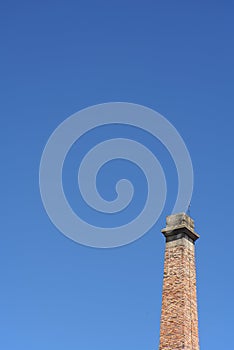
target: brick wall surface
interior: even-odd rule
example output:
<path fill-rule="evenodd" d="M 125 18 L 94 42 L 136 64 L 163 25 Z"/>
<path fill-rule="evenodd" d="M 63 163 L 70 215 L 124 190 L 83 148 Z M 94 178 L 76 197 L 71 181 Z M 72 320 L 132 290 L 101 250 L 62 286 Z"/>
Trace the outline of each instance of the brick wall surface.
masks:
<path fill-rule="evenodd" d="M 194 243 L 186 238 L 181 238 L 166 243 L 164 267 L 163 292 L 160 334 L 160 341 L 159 350 L 199 350 L 198 329 L 197 300 L 196 295 L 196 278 L 195 255 L 195 248 Z"/>

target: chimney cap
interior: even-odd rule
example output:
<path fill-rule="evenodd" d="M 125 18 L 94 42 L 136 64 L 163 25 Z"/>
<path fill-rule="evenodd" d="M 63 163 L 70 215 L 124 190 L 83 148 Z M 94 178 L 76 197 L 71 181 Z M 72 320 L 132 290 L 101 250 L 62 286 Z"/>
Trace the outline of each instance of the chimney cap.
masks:
<path fill-rule="evenodd" d="M 185 213 L 176 213 L 178 214 L 174 214 L 167 216 L 166 221 L 166 228 L 163 229 L 162 232 L 166 238 L 170 236 L 174 236 L 179 234 L 181 233 L 185 234 L 191 238 L 194 241 L 199 238 L 199 236 L 194 230 L 194 220 L 189 216 Z"/>

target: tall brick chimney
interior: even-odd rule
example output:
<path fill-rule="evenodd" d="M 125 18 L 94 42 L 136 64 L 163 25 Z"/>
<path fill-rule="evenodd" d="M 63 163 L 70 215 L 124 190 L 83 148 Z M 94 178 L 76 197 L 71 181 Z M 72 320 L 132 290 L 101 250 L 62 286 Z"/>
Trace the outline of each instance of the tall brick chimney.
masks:
<path fill-rule="evenodd" d="M 199 350 L 198 325 L 197 307 L 196 286 L 195 246 L 194 243 L 199 236 L 194 230 L 194 222 L 189 216 L 183 213 L 172 215 L 167 217 L 166 222 L 166 228 L 162 230 L 166 240 L 164 268 L 163 289 L 161 318 L 160 333 L 160 341 L 159 350 Z"/>

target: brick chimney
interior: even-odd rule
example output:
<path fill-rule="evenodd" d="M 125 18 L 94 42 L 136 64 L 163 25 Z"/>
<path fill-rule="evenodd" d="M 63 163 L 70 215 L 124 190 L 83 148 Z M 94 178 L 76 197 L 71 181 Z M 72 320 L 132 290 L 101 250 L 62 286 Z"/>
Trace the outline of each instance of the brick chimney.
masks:
<path fill-rule="evenodd" d="M 177 214 L 168 216 L 166 220 L 166 228 L 162 230 L 166 240 L 164 268 L 163 289 L 161 318 L 160 333 L 160 341 L 159 350 L 199 350 L 198 325 L 197 307 L 196 286 L 195 246 L 194 243 L 199 236 L 194 230 L 194 222 L 189 216 L 184 213 Z"/>

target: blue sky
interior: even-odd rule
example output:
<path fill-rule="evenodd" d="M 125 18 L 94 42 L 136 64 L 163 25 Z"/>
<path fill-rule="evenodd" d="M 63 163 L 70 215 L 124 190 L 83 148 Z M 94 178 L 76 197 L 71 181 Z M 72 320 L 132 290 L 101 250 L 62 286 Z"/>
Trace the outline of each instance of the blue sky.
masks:
<path fill-rule="evenodd" d="M 119 248 L 106 250 L 84 247 L 66 238 L 52 225 L 42 205 L 38 183 L 38 169 L 43 148 L 52 131 L 66 118 L 84 107 L 110 101 L 123 101 L 141 104 L 157 110 L 173 124 L 183 137 L 190 152 L 194 166 L 195 182 L 191 213 L 201 237 L 196 245 L 201 350 L 234 349 L 233 328 L 234 313 L 233 292 L 234 241 L 232 225 L 233 209 L 233 94 L 234 68 L 233 16 L 234 6 L 231 1 L 86 1 L 69 1 L 14 1 L 1 3 L 1 80 L 1 128 L 2 186 L 0 264 L 1 268 L 0 345 L 2 349 L 55 349 L 59 350 L 122 349 L 158 349 L 164 246 L 164 240 L 160 232 L 171 209 L 176 195 L 176 173 L 170 158 L 163 147 L 149 136 L 136 131 L 136 137 L 152 149 L 165 167 L 169 190 L 166 205 L 160 219 L 150 231 L 135 243 Z M 66 192 L 75 208 L 77 191 L 72 189 L 77 168 L 75 151 L 71 150 L 64 176 Z M 127 165 L 126 169 L 143 190 L 144 179 L 141 174 L 134 175 L 136 169 Z M 107 130 L 100 130 L 83 141 L 83 146 L 107 134 Z M 113 129 L 108 134 L 133 132 L 125 129 L 117 131 Z M 106 175 L 122 171 L 118 165 Z M 103 196 L 111 195 L 111 190 L 104 189 Z M 136 202 L 137 208 L 141 199 L 138 193 Z M 100 188 L 106 181 L 100 180 Z"/>

